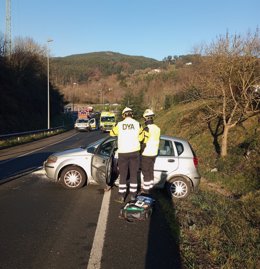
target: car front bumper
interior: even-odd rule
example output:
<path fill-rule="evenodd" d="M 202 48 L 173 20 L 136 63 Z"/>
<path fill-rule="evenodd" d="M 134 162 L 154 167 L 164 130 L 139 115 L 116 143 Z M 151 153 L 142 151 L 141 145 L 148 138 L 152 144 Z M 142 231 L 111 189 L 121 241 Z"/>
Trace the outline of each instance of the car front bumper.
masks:
<path fill-rule="evenodd" d="M 55 170 L 56 170 L 54 166 L 52 164 L 48 164 L 46 160 L 43 164 L 43 168 L 47 177 L 52 180 L 56 180 L 54 181 L 58 180 L 55 178 Z"/>

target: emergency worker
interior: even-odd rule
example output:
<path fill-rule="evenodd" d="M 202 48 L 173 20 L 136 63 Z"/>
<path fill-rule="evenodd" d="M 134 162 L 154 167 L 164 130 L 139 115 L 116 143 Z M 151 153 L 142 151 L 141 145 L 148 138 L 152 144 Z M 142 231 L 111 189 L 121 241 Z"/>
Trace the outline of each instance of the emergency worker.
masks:
<path fill-rule="evenodd" d="M 160 139 L 160 129 L 154 122 L 153 123 L 155 114 L 154 113 L 151 109 L 146 109 L 143 115 L 143 117 L 145 121 L 144 136 L 144 140 L 142 145 L 141 164 L 141 169 L 143 176 L 143 184 L 142 193 L 148 194 L 151 189 L 153 188 L 154 178 L 154 165 L 156 157 L 158 154 L 159 145 Z"/>
<path fill-rule="evenodd" d="M 140 123 L 133 118 L 133 112 L 131 108 L 125 107 L 122 113 L 123 120 L 119 122 L 114 126 L 110 132 L 111 136 L 118 136 L 118 164 L 120 177 L 119 188 L 119 192 L 118 199 L 115 200 L 118 202 L 123 203 L 126 195 L 127 189 L 127 180 L 129 174 L 129 185 L 130 199 L 133 200 L 135 199 L 137 192 L 137 178 L 138 172 L 140 165 L 140 143 L 144 138 L 144 134 L 143 129 Z"/>

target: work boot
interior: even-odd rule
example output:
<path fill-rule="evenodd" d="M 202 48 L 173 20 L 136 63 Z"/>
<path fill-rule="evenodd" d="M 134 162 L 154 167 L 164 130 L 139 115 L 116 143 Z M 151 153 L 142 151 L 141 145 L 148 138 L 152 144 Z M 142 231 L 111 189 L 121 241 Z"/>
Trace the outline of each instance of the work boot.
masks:
<path fill-rule="evenodd" d="M 124 197 L 122 195 L 118 195 L 118 196 L 115 200 L 115 202 L 123 204 L 121 203 L 124 203 Z"/>
<path fill-rule="evenodd" d="M 130 195 L 130 201 L 135 201 L 136 199 L 136 194 L 132 193 Z"/>
<path fill-rule="evenodd" d="M 142 189 L 139 195 L 143 196 L 141 195 L 145 196 L 149 196 L 150 193 L 149 190 L 146 190 Z"/>

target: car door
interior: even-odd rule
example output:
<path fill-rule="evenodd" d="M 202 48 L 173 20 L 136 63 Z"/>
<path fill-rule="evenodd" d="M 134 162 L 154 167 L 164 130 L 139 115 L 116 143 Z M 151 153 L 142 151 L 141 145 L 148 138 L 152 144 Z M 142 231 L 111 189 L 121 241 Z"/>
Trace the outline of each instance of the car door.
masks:
<path fill-rule="evenodd" d="M 96 123 L 96 119 L 95 118 L 91 118 L 89 121 L 90 127 L 90 129 L 95 130 L 97 128 Z"/>
<path fill-rule="evenodd" d="M 114 153 L 116 149 L 116 139 L 111 137 L 106 140 L 100 145 L 99 146 L 95 152 L 95 153 L 92 158 L 91 169 L 92 176 L 94 180 L 95 180 L 100 184 L 104 185 L 109 184 L 111 179 L 112 173 L 112 167 L 113 163 Z"/>
<path fill-rule="evenodd" d="M 160 140 L 158 156 L 156 158 L 154 168 L 154 184 L 159 185 L 163 185 L 165 182 L 169 174 L 178 169 L 179 161 L 178 155 L 175 149 L 174 143 L 173 140 L 169 139 L 161 138 Z"/>

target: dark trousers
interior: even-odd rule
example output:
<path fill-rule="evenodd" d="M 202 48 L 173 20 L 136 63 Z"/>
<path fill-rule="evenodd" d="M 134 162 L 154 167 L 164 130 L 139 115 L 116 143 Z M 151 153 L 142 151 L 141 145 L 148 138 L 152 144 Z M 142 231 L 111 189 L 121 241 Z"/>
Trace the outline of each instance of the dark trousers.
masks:
<path fill-rule="evenodd" d="M 129 192 L 135 194 L 137 191 L 137 176 L 139 168 L 140 162 L 140 154 L 138 150 L 137 152 L 127 153 L 119 153 L 118 156 L 118 164 L 120 176 L 119 189 L 119 194 L 125 194 L 127 190 L 127 180 L 129 174 L 129 179 L 130 187 Z"/>
<path fill-rule="evenodd" d="M 154 178 L 154 165 L 156 156 L 141 156 L 141 169 L 143 176 L 143 188 L 145 191 L 149 191 L 153 186 Z"/>

